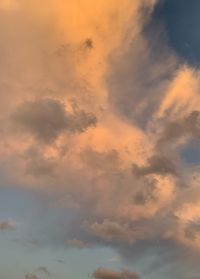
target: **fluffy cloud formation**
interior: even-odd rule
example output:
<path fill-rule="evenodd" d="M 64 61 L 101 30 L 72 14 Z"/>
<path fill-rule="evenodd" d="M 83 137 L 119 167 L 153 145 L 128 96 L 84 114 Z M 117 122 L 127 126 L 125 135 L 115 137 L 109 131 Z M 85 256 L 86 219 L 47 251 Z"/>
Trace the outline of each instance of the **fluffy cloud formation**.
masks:
<path fill-rule="evenodd" d="M 148 24 L 156 1 L 134 1 L 122 0 L 120 5 L 114 0 L 95 2 L 90 0 L 60 1 L 45 1 L 46 9 L 41 9 L 40 0 L 28 4 L 22 0 L 14 9 L 10 7 L 14 1 L 0 10 L 1 53 L 0 65 L 3 70 L 0 79 L 0 91 L 3 97 L 0 106 L 1 135 L 0 152 L 1 156 L 0 164 L 6 183 L 34 190 L 51 209 L 59 208 L 64 214 L 58 219 L 48 217 L 48 224 L 43 224 L 39 217 L 29 229 L 34 231 L 41 246 L 52 245 L 63 247 L 89 248 L 98 245 L 110 247 L 122 254 L 126 260 L 132 256 L 144 254 L 151 249 L 155 254 L 180 255 L 185 247 L 192 254 L 200 251 L 199 162 L 188 166 L 181 154 L 191 139 L 200 140 L 200 105 L 198 72 L 180 63 L 175 54 L 160 35 L 159 28 L 155 27 L 154 34 L 148 32 Z M 125 270 L 120 272 L 99 268 L 92 276 L 98 279 L 127 279 L 138 278 L 136 274 Z M 11 229 L 8 223 L 2 223 L 2 230 Z M 26 275 L 26 279 L 38 279 L 33 275 Z M 162 259 L 162 266 L 168 264 Z M 42 236 L 38 231 L 45 231 Z M 39 269 L 45 273 L 44 267 Z"/>
<path fill-rule="evenodd" d="M 67 131 L 70 133 L 80 133 L 85 131 L 88 127 L 95 126 L 97 121 L 96 117 L 92 114 L 86 112 L 82 110 L 81 111 L 77 110 L 71 113 L 66 113 L 64 105 L 60 101 L 52 99 L 45 99 L 41 100 L 32 102 L 26 102 L 20 106 L 17 110 L 12 116 L 13 121 L 23 130 L 27 131 L 37 139 L 45 143 L 49 143 L 56 139 L 59 135 L 65 131 Z"/>
<path fill-rule="evenodd" d="M 161 174 L 165 175 L 169 174 L 176 175 L 176 168 L 173 162 L 171 162 L 167 157 L 157 154 L 159 155 L 154 155 L 150 158 L 148 160 L 147 166 L 139 167 L 136 165 L 133 166 L 133 170 L 136 175 L 138 176 L 142 176 L 150 174 Z"/>
<path fill-rule="evenodd" d="M 199 141 L 200 135 L 200 111 L 195 110 L 197 111 L 194 111 L 190 112 L 190 114 L 182 119 L 178 119 L 167 123 L 161 136 L 159 140 L 159 145 L 164 145 L 165 143 L 172 142 L 182 137 L 186 137 L 197 138 Z"/>

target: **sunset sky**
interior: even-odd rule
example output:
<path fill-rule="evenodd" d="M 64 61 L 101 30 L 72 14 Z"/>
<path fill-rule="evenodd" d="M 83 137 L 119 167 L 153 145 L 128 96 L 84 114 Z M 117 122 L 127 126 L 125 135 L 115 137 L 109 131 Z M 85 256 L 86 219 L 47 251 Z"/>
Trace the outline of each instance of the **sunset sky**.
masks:
<path fill-rule="evenodd" d="M 0 136 L 0 279 L 185 279 L 200 279 L 200 86 L 200 0 L 0 0 Z"/>

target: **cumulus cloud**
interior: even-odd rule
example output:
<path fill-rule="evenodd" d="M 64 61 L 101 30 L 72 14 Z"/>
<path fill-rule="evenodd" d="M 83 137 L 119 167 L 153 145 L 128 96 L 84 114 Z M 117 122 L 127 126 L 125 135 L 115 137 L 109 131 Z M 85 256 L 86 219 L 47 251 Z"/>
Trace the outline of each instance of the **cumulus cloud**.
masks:
<path fill-rule="evenodd" d="M 90 38 L 89 38 L 85 40 L 84 45 L 85 47 L 90 49 L 94 47 L 93 42 L 94 41 Z"/>
<path fill-rule="evenodd" d="M 166 174 L 176 175 L 177 173 L 175 164 L 168 158 L 163 155 L 157 154 L 159 155 L 154 155 L 148 159 L 147 166 L 138 167 L 137 165 L 133 165 L 133 172 L 138 176 L 142 176 L 150 174 L 155 174 L 168 175 Z"/>
<path fill-rule="evenodd" d="M 155 1 L 134 1 L 122 0 L 121 6 L 114 0 L 93 2 L 88 0 L 70 1 L 52 1 L 42 10 L 40 0 L 31 4 L 21 0 L 15 9 L 11 9 L 13 1 L 6 5 L 0 4 L 0 41 L 1 45 L 0 64 L 2 71 L 0 79 L 0 91 L 3 95 L 0 106 L 1 135 L 0 152 L 0 165 L 9 183 L 21 187 L 34 189 L 49 207 L 62 211 L 61 217 L 55 219 L 49 213 L 48 222 L 42 222 L 41 215 L 33 221 L 30 230 L 36 229 L 36 236 L 42 249 L 43 245 L 57 245 L 63 247 L 89 248 L 99 244 L 115 249 L 127 259 L 134 255 L 143 263 L 141 253 L 147 253 L 151 247 L 153 256 L 177 253 L 178 257 L 186 246 L 189 251 L 200 251 L 200 236 L 198 223 L 200 219 L 199 198 L 199 166 L 186 167 L 179 152 L 189 138 L 200 139 L 199 84 L 196 71 L 182 65 L 161 34 L 159 27 L 149 31 L 148 26 Z M 118 272 L 99 268 L 92 276 L 98 279 L 126 279 L 138 278 L 137 274 L 124 270 Z M 11 224 L 2 222 L 0 230 L 12 229 Z M 27 274 L 25 279 L 37 279 L 36 275 Z M 163 267 L 170 260 L 161 258 Z M 40 272 L 48 274 L 44 267 L 40 267 Z M 79 21 L 71 20 L 72 13 Z M 184 182 L 188 187 L 178 187 Z"/>
<path fill-rule="evenodd" d="M 84 110 L 76 110 L 71 113 L 67 112 L 63 103 L 58 100 L 50 99 L 42 99 L 23 103 L 12 116 L 13 121 L 17 125 L 23 130 L 28 132 L 34 137 L 38 140 L 45 143 L 49 143 L 57 139 L 59 135 L 66 131 L 70 133 L 79 133 L 83 132 L 87 129 L 96 125 L 97 119 L 93 114 L 85 112 Z"/>
<path fill-rule="evenodd" d="M 134 272 L 132 272 L 128 270 L 123 270 L 119 272 L 108 269 L 100 268 L 93 273 L 93 278 L 98 279 L 138 279 L 140 278 L 138 274 Z"/>

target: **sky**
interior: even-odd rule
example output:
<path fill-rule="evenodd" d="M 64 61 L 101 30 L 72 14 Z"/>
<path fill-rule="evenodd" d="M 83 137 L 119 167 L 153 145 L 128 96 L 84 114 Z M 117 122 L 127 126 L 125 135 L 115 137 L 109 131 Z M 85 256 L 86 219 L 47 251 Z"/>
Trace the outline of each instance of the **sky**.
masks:
<path fill-rule="evenodd" d="M 0 278 L 5 279 L 193 279 L 200 279 L 199 255 L 200 251 L 200 54 L 199 16 L 200 10 L 200 0 L 71 0 L 0 0 L 0 137 Z"/>

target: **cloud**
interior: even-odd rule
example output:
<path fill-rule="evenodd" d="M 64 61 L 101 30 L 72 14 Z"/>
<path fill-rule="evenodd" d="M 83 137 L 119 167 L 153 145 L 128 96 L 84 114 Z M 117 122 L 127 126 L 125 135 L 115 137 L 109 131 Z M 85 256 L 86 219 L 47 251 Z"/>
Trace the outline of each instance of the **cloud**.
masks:
<path fill-rule="evenodd" d="M 112 63 L 111 72 L 107 79 L 107 84 L 109 91 L 109 99 L 111 107 L 127 121 L 142 128 L 147 128 L 154 115 L 165 96 L 165 93 L 170 83 L 170 79 L 176 71 L 177 67 L 177 59 L 164 43 L 159 30 L 154 30 L 153 34 L 147 35 L 141 31 L 138 35 L 133 38 L 128 49 L 121 47 L 123 51 L 117 56 L 113 58 Z M 147 23 L 151 13 L 145 14 Z M 165 62 L 165 67 L 161 66 Z M 162 48 L 162 54 L 160 51 Z"/>
<path fill-rule="evenodd" d="M 176 167 L 173 161 L 163 155 L 157 154 L 159 155 L 154 155 L 148 159 L 147 165 L 145 166 L 138 167 L 137 165 L 133 165 L 133 171 L 138 177 L 143 176 L 151 174 L 156 174 L 165 175 L 169 174 L 173 175 L 177 175 Z"/>
<path fill-rule="evenodd" d="M 99 268 L 93 274 L 93 278 L 98 279 L 138 279 L 140 278 L 139 275 L 133 272 L 127 270 L 123 270 L 120 272 L 114 271 L 109 269 Z"/>
<path fill-rule="evenodd" d="M 190 138 L 199 139 L 199 72 L 182 65 L 161 34 L 161 30 L 157 27 L 149 32 L 148 27 L 155 1 L 136 1 L 122 0 L 121 6 L 114 0 L 95 2 L 90 0 L 69 1 L 57 0 L 47 4 L 45 9 L 41 9 L 41 1 L 35 1 L 33 6 L 24 1 L 19 2 L 16 9 L 5 8 L 0 10 L 1 55 L 0 66 L 2 70 L 0 81 L 0 90 L 2 97 L 0 108 L 1 133 L 0 152 L 0 167 L 7 184 L 34 190 L 49 210 L 42 210 L 37 218 L 28 222 L 27 231 L 37 239 L 41 250 L 44 246 L 88 248 L 100 245 L 114 249 L 126 260 L 136 257 L 143 264 L 146 255 L 155 258 L 159 255 L 160 265 L 165 267 L 173 257 L 176 266 L 174 254 L 183 261 L 186 252 L 182 253 L 185 248 L 192 253 L 199 250 L 199 229 L 198 224 L 200 216 L 199 201 L 199 166 L 185 166 L 179 152 Z M 138 278 L 129 271 L 116 272 L 111 270 L 99 269 L 94 274 L 94 278 Z M 27 275 L 26 279 L 36 279 L 35 275 Z M 56 215 L 57 210 L 62 213 Z M 186 187 L 180 187 L 183 183 Z"/>
<path fill-rule="evenodd" d="M 49 158 L 44 156 L 44 155 L 39 148 L 33 147 L 31 147 L 25 152 L 24 157 L 24 158 L 26 162 L 25 170 L 27 174 L 30 174 L 36 176 L 40 176 L 53 175 L 57 164 L 56 163 L 55 159 L 50 157 Z"/>
<path fill-rule="evenodd" d="M 88 226 L 86 222 L 85 225 L 90 233 L 102 239 L 107 242 L 113 242 L 124 243 L 133 244 L 136 240 L 137 239 L 142 238 L 142 234 L 145 232 L 141 230 L 139 231 L 133 227 L 131 229 L 130 225 L 126 224 L 120 224 L 116 222 L 108 220 L 105 220 L 101 223 L 94 223 L 89 225 Z"/>
<path fill-rule="evenodd" d="M 66 131 L 70 133 L 79 133 L 83 132 L 89 128 L 95 126 L 97 121 L 96 117 L 92 114 L 86 112 L 82 110 L 76 110 L 71 113 L 67 112 L 63 103 L 58 100 L 50 99 L 43 99 L 41 100 L 31 101 L 23 103 L 12 116 L 13 121 L 21 130 L 29 133 L 38 140 L 45 143 L 50 143 L 58 138 L 60 134 Z"/>
<path fill-rule="evenodd" d="M 167 123 L 161 135 L 158 143 L 161 145 L 167 144 L 168 142 L 172 142 L 179 139 L 181 137 L 189 137 L 193 138 L 200 139 L 200 111 L 192 111 L 187 116 L 182 119 L 178 119 Z"/>

